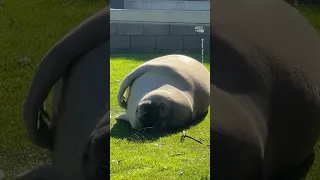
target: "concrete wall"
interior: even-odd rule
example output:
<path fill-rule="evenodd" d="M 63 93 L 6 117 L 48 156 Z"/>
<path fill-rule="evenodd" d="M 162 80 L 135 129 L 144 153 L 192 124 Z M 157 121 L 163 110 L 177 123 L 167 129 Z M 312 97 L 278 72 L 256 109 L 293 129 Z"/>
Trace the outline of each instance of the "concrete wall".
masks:
<path fill-rule="evenodd" d="M 175 53 L 184 52 L 201 52 L 202 46 L 205 51 L 210 49 L 210 43 L 209 41 L 210 37 L 209 12 L 207 12 L 208 17 L 205 16 L 205 12 L 198 13 L 194 11 L 190 11 L 186 12 L 182 11 L 147 11 L 127 10 L 120 14 L 118 10 L 114 14 L 111 10 L 111 26 L 110 30 L 111 44 L 111 52 L 177 52 Z M 204 31 L 200 32 L 195 29 L 196 26 L 202 26 Z"/>
<path fill-rule="evenodd" d="M 136 23 L 134 22 L 165 23 L 180 23 L 187 24 L 209 24 L 210 22 L 210 11 L 189 11 L 167 10 L 147 10 L 125 9 L 111 9 L 110 12 L 110 22 L 129 22 Z"/>
<path fill-rule="evenodd" d="M 195 25 L 164 24 L 138 23 L 118 23 L 111 23 L 111 27 L 110 31 L 111 37 L 111 52 L 121 52 L 125 51 L 130 52 L 141 52 L 145 51 L 160 52 L 168 51 L 177 52 L 199 52 L 202 48 L 203 43 L 203 50 L 210 50 L 210 45 L 209 40 L 210 36 L 209 25 L 206 24 L 202 25 L 204 28 L 204 33 L 200 33 L 195 31 Z"/>
<path fill-rule="evenodd" d="M 188 10 L 205 11 L 209 11 L 210 9 L 210 2 L 209 0 L 203 1 L 197 1 L 193 0 L 193 1 L 173 0 L 156 0 L 158 1 L 152 0 L 125 0 L 124 3 L 124 9 L 141 9 L 145 10 L 149 9 L 150 10 Z"/>

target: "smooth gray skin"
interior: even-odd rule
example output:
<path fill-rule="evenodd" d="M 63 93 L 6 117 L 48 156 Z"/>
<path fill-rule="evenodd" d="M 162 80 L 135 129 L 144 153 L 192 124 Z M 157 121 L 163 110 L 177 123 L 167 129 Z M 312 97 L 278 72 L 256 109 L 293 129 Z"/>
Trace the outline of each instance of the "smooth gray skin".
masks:
<path fill-rule="evenodd" d="M 163 114 L 169 114 L 171 120 L 167 122 L 161 122 L 161 128 L 177 128 L 182 127 L 190 123 L 197 118 L 204 115 L 209 106 L 210 88 L 210 74 L 206 67 L 196 60 L 187 56 L 174 54 L 159 57 L 148 61 L 144 63 L 135 69 L 124 78 L 120 87 L 117 98 L 119 106 L 126 109 L 126 113 L 119 116 L 115 119 L 129 121 L 133 129 L 139 129 L 144 127 L 139 120 L 140 111 L 136 114 L 137 107 L 142 102 L 148 100 L 159 103 L 161 101 L 164 105 L 164 109 Z M 123 102 L 124 92 L 128 89 L 127 93 L 126 102 Z M 159 99 L 165 99 L 163 101 Z M 168 112 L 174 112 L 171 114 Z M 151 121 L 155 119 L 150 119 Z"/>
<path fill-rule="evenodd" d="M 212 179 L 223 180 L 252 180 L 297 179 L 305 174 L 308 168 L 305 164 L 307 157 L 311 157 L 320 132 L 320 110 L 319 106 L 320 68 L 320 38 L 316 31 L 298 11 L 283 1 L 273 0 L 216 0 L 211 2 L 211 22 L 212 26 L 211 33 L 211 81 L 212 85 L 211 90 L 211 158 L 211 167 L 215 170 L 211 172 Z"/>
<path fill-rule="evenodd" d="M 108 111 L 109 95 L 109 24 L 109 8 L 106 7 L 86 20 L 60 40 L 46 55 L 42 60 L 32 82 L 28 96 L 24 105 L 23 114 L 23 118 L 25 122 L 28 135 L 32 143 L 42 148 L 48 149 L 52 163 L 53 172 L 51 173 L 56 175 L 55 179 L 62 180 L 68 180 L 73 179 L 84 180 L 83 165 L 83 157 L 92 139 L 92 134 L 103 115 Z M 53 111 L 53 116 L 50 126 L 41 121 L 39 130 L 37 127 L 38 117 L 39 112 L 49 92 L 54 84 Z M 31 172 L 32 177 L 42 177 L 43 172 L 49 169 L 41 167 L 37 169 L 46 169 L 43 171 L 39 170 Z M 53 175 L 48 175 L 48 179 L 52 179 Z"/>

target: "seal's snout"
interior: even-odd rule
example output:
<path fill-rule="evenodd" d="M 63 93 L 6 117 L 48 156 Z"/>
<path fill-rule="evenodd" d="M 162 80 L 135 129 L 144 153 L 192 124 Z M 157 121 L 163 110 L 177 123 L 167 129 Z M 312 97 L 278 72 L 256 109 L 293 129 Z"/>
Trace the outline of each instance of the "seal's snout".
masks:
<path fill-rule="evenodd" d="M 136 113 L 137 118 L 144 127 L 150 127 L 154 126 L 157 122 L 159 118 L 159 108 L 158 104 L 149 100 L 146 100 L 139 103 L 137 108 Z"/>

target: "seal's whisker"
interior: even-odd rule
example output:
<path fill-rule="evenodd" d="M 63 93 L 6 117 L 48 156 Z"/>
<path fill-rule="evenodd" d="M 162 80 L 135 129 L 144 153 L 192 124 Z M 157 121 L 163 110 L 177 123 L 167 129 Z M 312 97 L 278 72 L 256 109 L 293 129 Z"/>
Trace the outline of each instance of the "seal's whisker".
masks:
<path fill-rule="evenodd" d="M 144 135 L 140 132 L 136 132 L 136 135 L 140 137 L 141 137 L 142 140 L 145 140 L 146 139 Z"/>
<path fill-rule="evenodd" d="M 137 133 L 134 133 L 129 137 L 133 140 L 139 140 L 139 136 L 137 135 L 135 134 Z"/>
<path fill-rule="evenodd" d="M 141 134 L 143 136 L 149 136 L 149 134 L 145 132 L 139 132 L 139 134 Z"/>
<path fill-rule="evenodd" d="M 147 138 L 140 132 L 135 132 L 131 135 L 131 139 L 135 141 L 145 141 Z"/>
<path fill-rule="evenodd" d="M 146 132 L 142 132 L 140 133 L 146 136 L 150 136 L 151 135 Z"/>

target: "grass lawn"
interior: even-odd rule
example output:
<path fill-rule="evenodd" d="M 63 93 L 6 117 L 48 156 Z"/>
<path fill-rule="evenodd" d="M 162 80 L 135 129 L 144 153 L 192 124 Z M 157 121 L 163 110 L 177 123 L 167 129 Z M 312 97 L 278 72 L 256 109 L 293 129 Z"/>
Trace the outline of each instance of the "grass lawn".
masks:
<path fill-rule="evenodd" d="M 26 132 L 22 118 L 22 107 L 30 84 L 34 73 L 31 69 L 24 68 L 18 63 L 19 59 L 26 57 L 30 60 L 32 65 L 36 67 L 42 57 L 51 47 L 56 42 L 66 33 L 81 22 L 88 16 L 105 6 L 105 2 L 96 0 L 32 0 L 28 1 L 10 0 L 4 0 L 4 6 L 0 6 L 0 129 L 0 168 L 5 172 L 5 180 L 11 180 L 15 179 L 15 175 L 24 171 L 39 163 L 47 161 L 47 157 L 44 151 L 30 144 L 27 138 Z"/>
<path fill-rule="evenodd" d="M 316 29 L 319 33 L 320 36 L 320 4 L 314 5 L 316 4 L 311 4 L 309 5 L 300 5 L 298 8 L 300 11 L 310 22 Z M 319 180 L 320 178 L 320 140 L 319 140 L 315 150 L 316 154 L 315 162 L 312 167 L 306 179 L 307 180 Z"/>
<path fill-rule="evenodd" d="M 110 72 L 111 102 L 111 128 L 111 141 L 110 145 L 111 157 L 111 179 L 116 180 L 124 179 L 128 180 L 149 179 L 184 179 L 188 180 L 199 179 L 210 179 L 210 150 L 209 146 L 210 136 L 210 113 L 201 123 L 186 130 L 186 134 L 202 141 L 204 144 L 202 145 L 190 139 L 185 139 L 184 143 L 180 143 L 181 132 L 158 137 L 153 137 L 149 134 L 133 133 L 129 123 L 121 122 L 116 123 L 115 117 L 125 111 L 118 106 L 116 98 L 121 82 L 125 76 L 144 61 L 164 54 L 119 54 L 112 57 L 110 62 L 111 68 Z M 201 61 L 201 56 L 192 54 L 190 55 Z M 206 55 L 204 57 L 205 62 L 208 62 L 210 56 Z M 209 64 L 204 65 L 209 69 Z M 147 140 L 144 142 L 139 140 Z"/>

